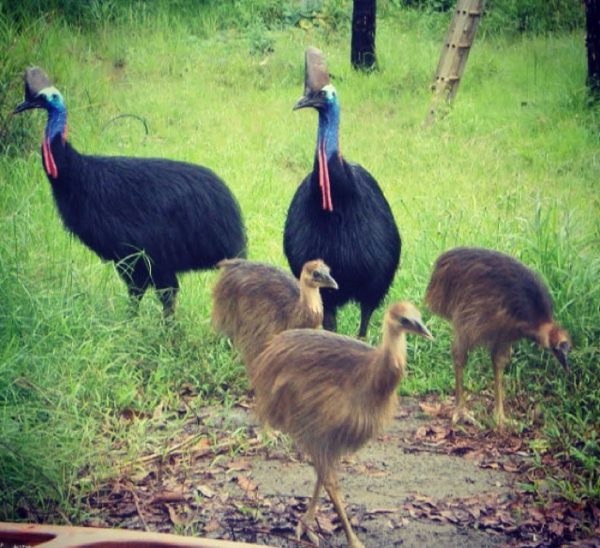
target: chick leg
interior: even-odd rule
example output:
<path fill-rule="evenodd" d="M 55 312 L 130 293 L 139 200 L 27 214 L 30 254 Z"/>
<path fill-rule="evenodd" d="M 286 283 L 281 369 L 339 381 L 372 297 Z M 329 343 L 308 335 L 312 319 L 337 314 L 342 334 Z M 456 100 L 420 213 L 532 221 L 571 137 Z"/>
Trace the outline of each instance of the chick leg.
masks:
<path fill-rule="evenodd" d="M 328 471 L 324 482 L 324 486 L 331 500 L 342 523 L 348 542 L 349 548 L 364 548 L 364 546 L 353 531 L 347 516 L 339 493 L 339 489 L 337 477 L 335 470 L 333 468 Z"/>
<path fill-rule="evenodd" d="M 319 539 L 312 529 L 313 523 L 315 519 L 315 514 L 318 504 L 318 499 L 323 483 L 321 477 L 317 473 L 317 479 L 311 500 L 307 510 L 303 517 L 299 521 L 296 530 L 296 537 L 299 541 L 305 531 L 310 540 L 317 546 L 319 546 Z"/>
<path fill-rule="evenodd" d="M 477 425 L 477 422 L 471 413 L 466 408 L 463 380 L 463 374 L 468 358 L 468 352 L 466 344 L 456 333 L 452 345 L 452 352 L 454 361 L 455 379 L 455 403 L 456 407 L 452 417 L 452 422 L 455 423 L 462 421 L 472 424 Z"/>
<path fill-rule="evenodd" d="M 492 352 L 492 360 L 494 369 L 495 397 L 495 401 L 494 418 L 499 430 L 503 430 L 506 421 L 504 411 L 504 394 L 502 377 L 504 369 L 510 358 L 511 354 L 511 346 L 501 346 L 493 349 Z"/>

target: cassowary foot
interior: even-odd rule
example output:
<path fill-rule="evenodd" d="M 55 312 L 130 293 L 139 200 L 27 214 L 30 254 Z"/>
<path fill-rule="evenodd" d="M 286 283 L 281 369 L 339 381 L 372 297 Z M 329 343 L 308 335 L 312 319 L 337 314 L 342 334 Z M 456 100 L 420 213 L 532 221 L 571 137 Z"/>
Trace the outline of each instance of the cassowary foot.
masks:
<path fill-rule="evenodd" d="M 481 424 L 477 421 L 472 413 L 463 407 L 457 407 L 454 412 L 452 416 L 452 424 L 462 423 L 469 424 L 481 429 Z"/>

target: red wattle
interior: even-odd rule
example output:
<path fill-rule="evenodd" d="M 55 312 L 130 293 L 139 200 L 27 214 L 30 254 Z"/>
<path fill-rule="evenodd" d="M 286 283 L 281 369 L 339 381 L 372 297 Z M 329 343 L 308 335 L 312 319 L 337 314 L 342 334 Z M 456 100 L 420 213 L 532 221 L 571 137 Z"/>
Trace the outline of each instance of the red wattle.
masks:
<path fill-rule="evenodd" d="M 57 167 L 54 160 L 50 146 L 48 138 L 44 139 L 42 149 L 45 168 L 48 175 L 55 179 L 58 177 L 58 172 Z"/>
<path fill-rule="evenodd" d="M 324 165 L 323 158 L 323 151 L 320 145 L 318 149 L 319 173 L 319 184 L 321 189 L 322 197 L 322 209 L 325 210 L 326 208 L 326 197 L 324 189 L 324 182 L 323 163 Z"/>
<path fill-rule="evenodd" d="M 332 201 L 331 196 L 329 176 L 324 143 L 322 143 L 318 150 L 319 158 L 319 182 L 322 194 L 322 209 L 324 210 L 333 211 Z"/>
<path fill-rule="evenodd" d="M 327 209 L 331 212 L 333 211 L 333 208 L 331 195 L 330 182 L 329 178 L 328 167 L 326 158 L 324 153 L 325 165 L 324 163 L 325 186 L 325 192 L 327 205 Z"/>

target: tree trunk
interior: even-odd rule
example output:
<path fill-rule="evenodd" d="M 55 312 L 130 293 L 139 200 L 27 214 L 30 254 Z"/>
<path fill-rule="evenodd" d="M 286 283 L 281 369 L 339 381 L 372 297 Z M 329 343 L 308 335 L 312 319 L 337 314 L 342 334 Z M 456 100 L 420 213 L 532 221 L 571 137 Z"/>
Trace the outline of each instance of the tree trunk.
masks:
<path fill-rule="evenodd" d="M 376 0 L 354 0 L 353 5 L 351 52 L 351 61 L 353 68 L 368 71 L 375 68 L 376 62 L 375 45 L 376 23 Z"/>
<path fill-rule="evenodd" d="M 587 83 L 591 93 L 596 99 L 600 100 L 600 0 L 585 0 L 586 20 L 587 35 L 586 39 L 588 63 L 588 74 Z"/>

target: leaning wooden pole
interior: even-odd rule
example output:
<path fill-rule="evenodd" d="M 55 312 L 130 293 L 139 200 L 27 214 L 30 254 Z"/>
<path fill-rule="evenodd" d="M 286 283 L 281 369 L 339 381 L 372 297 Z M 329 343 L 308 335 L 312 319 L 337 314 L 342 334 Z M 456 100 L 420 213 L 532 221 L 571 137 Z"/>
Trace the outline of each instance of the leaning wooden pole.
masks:
<path fill-rule="evenodd" d="M 484 8 L 485 0 L 458 0 L 457 5 L 442 50 L 432 87 L 434 94 L 433 100 L 426 121 L 426 125 L 433 123 L 436 117 L 439 105 L 443 102 L 449 103 L 453 99 L 457 92 L 459 84 L 464 72 L 466 64 Z"/>

